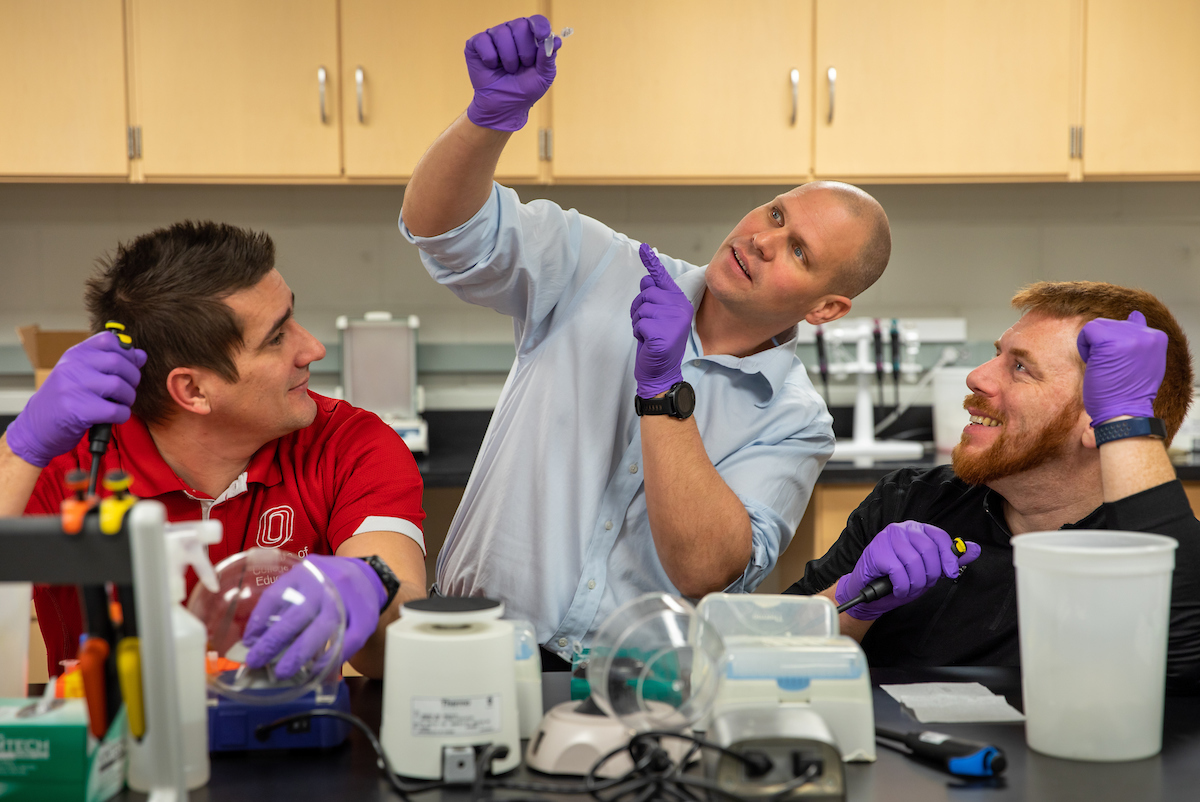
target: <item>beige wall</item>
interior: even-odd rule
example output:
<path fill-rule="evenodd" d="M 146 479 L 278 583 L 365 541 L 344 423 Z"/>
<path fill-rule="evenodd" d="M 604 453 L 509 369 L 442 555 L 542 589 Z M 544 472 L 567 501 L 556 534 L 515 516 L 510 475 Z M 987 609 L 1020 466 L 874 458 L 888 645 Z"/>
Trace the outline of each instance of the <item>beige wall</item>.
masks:
<path fill-rule="evenodd" d="M 34 321 L 48 327 L 82 325 L 81 284 L 96 257 L 119 241 L 182 218 L 212 218 L 268 230 L 278 243 L 278 264 L 295 291 L 300 321 L 328 342 L 336 339 L 334 317 L 379 308 L 420 315 L 425 342 L 508 342 L 512 334 L 508 320 L 487 310 L 469 307 L 432 282 L 394 226 L 404 191 L 399 187 L 172 186 L 0 184 L 0 344 L 16 343 L 13 326 Z M 879 316 L 966 316 L 972 340 L 992 340 L 1014 319 L 1006 300 L 1021 284 L 1038 279 L 1093 279 L 1136 284 L 1166 297 L 1195 340 L 1200 337 L 1200 183 L 1112 183 L 1108 184 L 886 186 L 872 188 L 892 217 L 895 243 L 892 264 L 882 280 L 860 298 L 855 310 Z M 528 187 L 521 190 L 523 198 L 547 197 L 596 217 L 677 257 L 705 263 L 740 215 L 782 189 L 769 187 Z"/>

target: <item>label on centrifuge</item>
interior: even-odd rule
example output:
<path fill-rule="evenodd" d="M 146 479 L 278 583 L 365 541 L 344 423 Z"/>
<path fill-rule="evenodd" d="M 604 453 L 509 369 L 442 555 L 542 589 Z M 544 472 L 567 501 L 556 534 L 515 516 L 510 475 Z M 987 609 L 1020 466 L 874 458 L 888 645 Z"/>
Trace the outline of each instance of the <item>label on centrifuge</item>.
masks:
<path fill-rule="evenodd" d="M 412 736 L 468 736 L 495 733 L 501 731 L 501 696 L 497 694 L 463 697 L 428 697 L 412 699 Z"/>

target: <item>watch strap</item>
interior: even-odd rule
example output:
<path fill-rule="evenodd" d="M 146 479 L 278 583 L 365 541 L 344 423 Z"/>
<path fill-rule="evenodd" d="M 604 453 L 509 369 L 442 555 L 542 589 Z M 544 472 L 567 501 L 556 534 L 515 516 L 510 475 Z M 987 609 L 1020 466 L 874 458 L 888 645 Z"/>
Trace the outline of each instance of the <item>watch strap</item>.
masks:
<path fill-rule="evenodd" d="M 639 416 L 644 415 L 668 415 L 672 414 L 670 399 L 669 395 L 664 395 L 660 397 L 644 398 L 635 395 L 635 410 Z"/>
<path fill-rule="evenodd" d="M 386 600 L 380 608 L 381 614 L 392 602 L 400 587 L 400 581 L 386 563 L 376 555 L 359 558 L 374 570 L 382 583 L 387 595 Z"/>
<path fill-rule="evenodd" d="M 1132 437 L 1150 436 L 1165 440 L 1167 435 L 1164 423 L 1161 419 L 1154 417 L 1135 417 L 1104 423 L 1093 427 L 1097 446 L 1116 440 Z"/>

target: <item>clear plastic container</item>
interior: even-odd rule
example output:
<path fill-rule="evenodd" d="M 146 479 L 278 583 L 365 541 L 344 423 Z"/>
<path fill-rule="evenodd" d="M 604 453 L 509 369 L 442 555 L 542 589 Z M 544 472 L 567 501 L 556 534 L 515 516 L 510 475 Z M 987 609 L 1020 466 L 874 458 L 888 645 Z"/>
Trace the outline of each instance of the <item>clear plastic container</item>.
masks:
<path fill-rule="evenodd" d="M 1070 530 L 1024 534 L 1013 538 L 1027 741 L 1031 748 L 1054 757 L 1099 761 L 1135 760 L 1155 755 L 1161 748 L 1166 653 L 1175 540 L 1162 535 L 1104 530 Z"/>
<path fill-rule="evenodd" d="M 205 626 L 208 637 L 208 686 L 219 694 L 248 704 L 275 704 L 292 701 L 315 689 L 330 675 L 341 669 L 342 647 L 346 626 L 346 615 L 340 595 L 313 564 L 283 550 L 255 548 L 229 557 L 215 567 L 219 588 L 215 593 L 198 583 L 192 591 L 187 607 Z M 251 613 L 264 593 L 288 570 L 308 571 L 318 582 L 309 585 L 320 589 L 322 609 L 331 612 L 333 625 L 323 648 L 289 678 L 278 678 L 271 663 L 260 669 L 250 669 L 243 663 L 248 649 L 241 640 Z M 280 598 L 284 604 L 303 604 L 307 598 L 294 588 Z"/>
<path fill-rule="evenodd" d="M 587 677 L 595 703 L 605 712 L 636 731 L 677 730 L 692 724 L 708 713 L 716 696 L 723 664 L 724 644 L 715 629 L 701 618 L 690 602 L 665 594 L 655 593 L 638 597 L 617 608 L 604 622 L 593 639 L 588 658 Z"/>

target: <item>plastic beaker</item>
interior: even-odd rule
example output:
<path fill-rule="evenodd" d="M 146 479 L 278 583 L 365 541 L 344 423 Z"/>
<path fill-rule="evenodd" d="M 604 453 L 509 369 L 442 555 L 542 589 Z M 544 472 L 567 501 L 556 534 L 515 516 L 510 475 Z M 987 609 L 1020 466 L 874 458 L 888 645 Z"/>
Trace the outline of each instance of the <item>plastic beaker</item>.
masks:
<path fill-rule="evenodd" d="M 346 614 L 340 594 L 315 566 L 291 553 L 274 549 L 255 548 L 229 556 L 215 567 L 219 590 L 215 594 L 199 582 L 192 590 L 187 607 L 206 627 L 208 638 L 208 686 L 225 697 L 249 704 L 280 704 L 294 700 L 317 688 L 329 677 L 337 677 L 342 661 L 342 644 L 346 627 Z M 320 605 L 317 620 L 324 618 L 329 627 L 328 639 L 319 651 L 292 676 L 283 679 L 274 675 L 274 661 L 262 669 L 250 669 L 244 662 L 248 649 L 242 639 L 250 615 L 266 591 L 284 574 L 292 570 L 305 571 L 313 581 L 306 583 L 307 591 L 301 592 L 298 585 L 291 588 L 278 599 L 283 606 L 305 604 L 305 592 L 318 594 Z"/>
<path fill-rule="evenodd" d="M 1033 750 L 1056 757 L 1097 761 L 1137 760 L 1154 755 L 1161 749 L 1166 657 L 1175 539 L 1160 535 L 1106 530 L 1068 530 L 1023 534 L 1012 539 L 1016 571 L 1020 645 L 1027 742 Z"/>
<path fill-rule="evenodd" d="M 708 713 L 716 697 L 724 660 L 724 643 L 714 627 L 701 618 L 689 602 L 666 594 L 652 593 L 633 599 L 614 610 L 597 631 L 589 651 L 587 675 L 592 697 L 605 713 L 637 731 L 678 730 L 695 722 Z"/>

